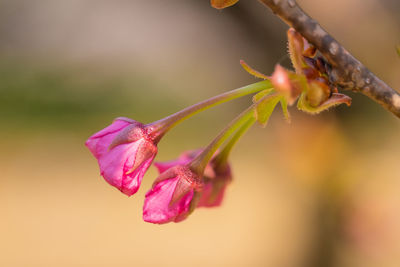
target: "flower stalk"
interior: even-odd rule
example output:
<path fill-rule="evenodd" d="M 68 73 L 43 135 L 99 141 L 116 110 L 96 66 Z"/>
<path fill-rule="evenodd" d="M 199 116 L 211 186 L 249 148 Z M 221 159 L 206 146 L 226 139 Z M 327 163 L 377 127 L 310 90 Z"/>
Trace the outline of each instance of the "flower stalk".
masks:
<path fill-rule="evenodd" d="M 205 168 L 212 157 L 219 147 L 237 130 L 243 125 L 254 117 L 254 108 L 256 104 L 253 104 L 239 115 L 225 127 L 213 141 L 197 156 L 193 160 L 190 164 L 190 169 L 198 174 L 203 174 Z"/>
<path fill-rule="evenodd" d="M 217 171 L 224 171 L 228 166 L 228 159 L 231 152 L 233 148 L 238 141 L 250 128 L 256 121 L 255 117 L 253 116 L 244 123 L 229 141 L 221 151 L 214 159 L 215 165 Z"/>
<path fill-rule="evenodd" d="M 253 94 L 272 87 L 271 82 L 266 80 L 259 82 L 255 83 L 221 94 L 188 107 L 180 111 L 162 119 L 146 125 L 146 127 L 155 142 L 158 142 L 165 133 L 170 129 L 175 126 L 179 123 L 202 111 L 215 106 L 232 100 L 238 98 L 248 95 Z"/>

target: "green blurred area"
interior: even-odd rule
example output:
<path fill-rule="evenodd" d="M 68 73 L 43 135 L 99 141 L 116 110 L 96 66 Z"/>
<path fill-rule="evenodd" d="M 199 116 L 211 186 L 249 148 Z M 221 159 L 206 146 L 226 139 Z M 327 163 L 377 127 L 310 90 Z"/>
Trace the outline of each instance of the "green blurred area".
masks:
<path fill-rule="evenodd" d="M 56 130 L 68 130 L 79 131 L 86 130 L 117 116 L 127 116 L 133 114 L 146 118 L 158 115 L 157 110 L 149 107 L 148 102 L 155 106 L 163 105 L 166 109 L 177 104 L 173 100 L 167 97 L 168 90 L 158 92 L 155 88 L 165 87 L 159 82 L 147 78 L 134 72 L 128 77 L 116 74 L 109 77 L 104 77 L 89 70 L 69 67 L 61 67 L 53 69 L 44 69 L 35 67 L 31 62 L 27 64 L 9 64 L 0 66 L 1 84 L 0 113 L 2 118 L 5 122 L 3 130 L 24 128 L 31 130 L 38 130 L 42 132 Z"/>

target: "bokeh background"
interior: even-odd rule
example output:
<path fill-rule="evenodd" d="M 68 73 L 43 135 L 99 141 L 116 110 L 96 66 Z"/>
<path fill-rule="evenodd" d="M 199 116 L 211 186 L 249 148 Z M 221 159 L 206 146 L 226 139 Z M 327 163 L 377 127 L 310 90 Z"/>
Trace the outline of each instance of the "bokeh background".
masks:
<path fill-rule="evenodd" d="M 270 74 L 276 62 L 290 68 L 286 52 L 286 26 L 257 1 L 242 0 L 235 6 L 222 11 L 212 9 L 207 0 L 173 0 L 167 1 L 107 0 L 0 0 L 0 188 L 0 266 L 184 266 L 367 267 L 400 266 L 400 202 L 399 141 L 400 121 L 364 96 L 348 92 L 353 98 L 352 108 L 341 106 L 317 116 L 308 116 L 291 107 L 292 123 L 286 124 L 279 108 L 275 111 L 267 127 L 254 127 L 235 148 L 231 159 L 235 180 L 230 186 L 222 206 L 214 209 L 198 209 L 184 222 L 159 226 L 143 222 L 141 218 L 144 195 L 157 174 L 153 167 L 147 173 L 139 193 L 129 199 L 110 186 L 100 177 L 96 161 L 83 145 L 87 138 L 110 123 L 115 117 L 126 116 L 144 122 L 154 121 L 207 97 L 257 81 L 240 68 L 239 60 L 243 59 L 260 71 Z M 396 56 L 395 45 L 400 43 L 400 2 L 396 0 L 298 0 L 300 4 L 357 57 L 393 88 L 400 88 L 400 59 Z M 249 104 L 250 98 L 244 98 L 207 111 L 178 126 L 163 139 L 159 147 L 158 161 L 176 158 L 182 151 L 206 145 L 226 123 Z"/>

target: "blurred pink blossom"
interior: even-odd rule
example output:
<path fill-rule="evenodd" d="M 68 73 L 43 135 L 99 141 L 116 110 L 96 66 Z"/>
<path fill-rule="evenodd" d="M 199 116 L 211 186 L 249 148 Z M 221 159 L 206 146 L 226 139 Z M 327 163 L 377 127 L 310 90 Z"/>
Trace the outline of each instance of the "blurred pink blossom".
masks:
<path fill-rule="evenodd" d="M 232 177 L 230 165 L 228 164 L 222 168 L 219 168 L 213 164 L 215 164 L 214 160 L 209 163 L 209 168 L 213 169 L 213 176 L 209 176 L 205 175 L 204 180 L 205 185 L 199 201 L 197 207 L 213 207 L 220 206 L 222 202 L 225 192 L 227 185 L 232 181 Z"/>

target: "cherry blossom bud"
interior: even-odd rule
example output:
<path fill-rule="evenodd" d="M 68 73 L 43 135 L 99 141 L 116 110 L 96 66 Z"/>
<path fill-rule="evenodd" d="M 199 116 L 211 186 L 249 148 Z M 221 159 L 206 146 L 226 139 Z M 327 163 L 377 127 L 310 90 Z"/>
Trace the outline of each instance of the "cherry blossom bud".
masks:
<path fill-rule="evenodd" d="M 224 166 L 217 166 L 215 159 L 219 152 L 217 152 L 212 159 L 205 169 L 203 178 L 204 184 L 203 190 L 197 193 L 198 197 L 199 195 L 198 203 L 190 203 L 192 204 L 196 204 L 196 207 L 215 207 L 221 205 L 227 185 L 231 182 L 232 178 L 230 165 L 226 163 Z M 157 162 L 154 164 L 157 168 L 160 173 L 163 173 L 177 165 L 187 165 L 203 150 L 199 149 L 197 150 L 187 151 L 183 153 L 176 159 L 171 161 L 161 162 Z"/>
<path fill-rule="evenodd" d="M 123 193 L 130 196 L 137 192 L 140 186 L 143 177 L 157 153 L 157 147 L 153 139 L 149 137 L 146 128 L 142 123 L 126 118 L 118 118 L 109 126 L 90 137 L 85 144 L 96 158 L 100 168 L 100 173 L 109 184 L 117 188 Z"/>
<path fill-rule="evenodd" d="M 192 209 L 195 193 L 202 190 L 203 184 L 199 175 L 195 173 L 186 165 L 176 165 L 162 173 L 155 181 L 151 190 L 146 193 L 143 209 L 143 221 L 159 224 L 171 222 L 179 222 L 185 219 L 190 213 Z"/>
<path fill-rule="evenodd" d="M 228 163 L 223 167 L 215 166 L 215 161 L 211 161 L 210 166 L 214 172 L 214 176 L 204 176 L 204 187 L 199 201 L 197 207 L 213 207 L 220 206 L 222 202 L 227 185 L 232 181 L 232 177 L 230 165 Z"/>

